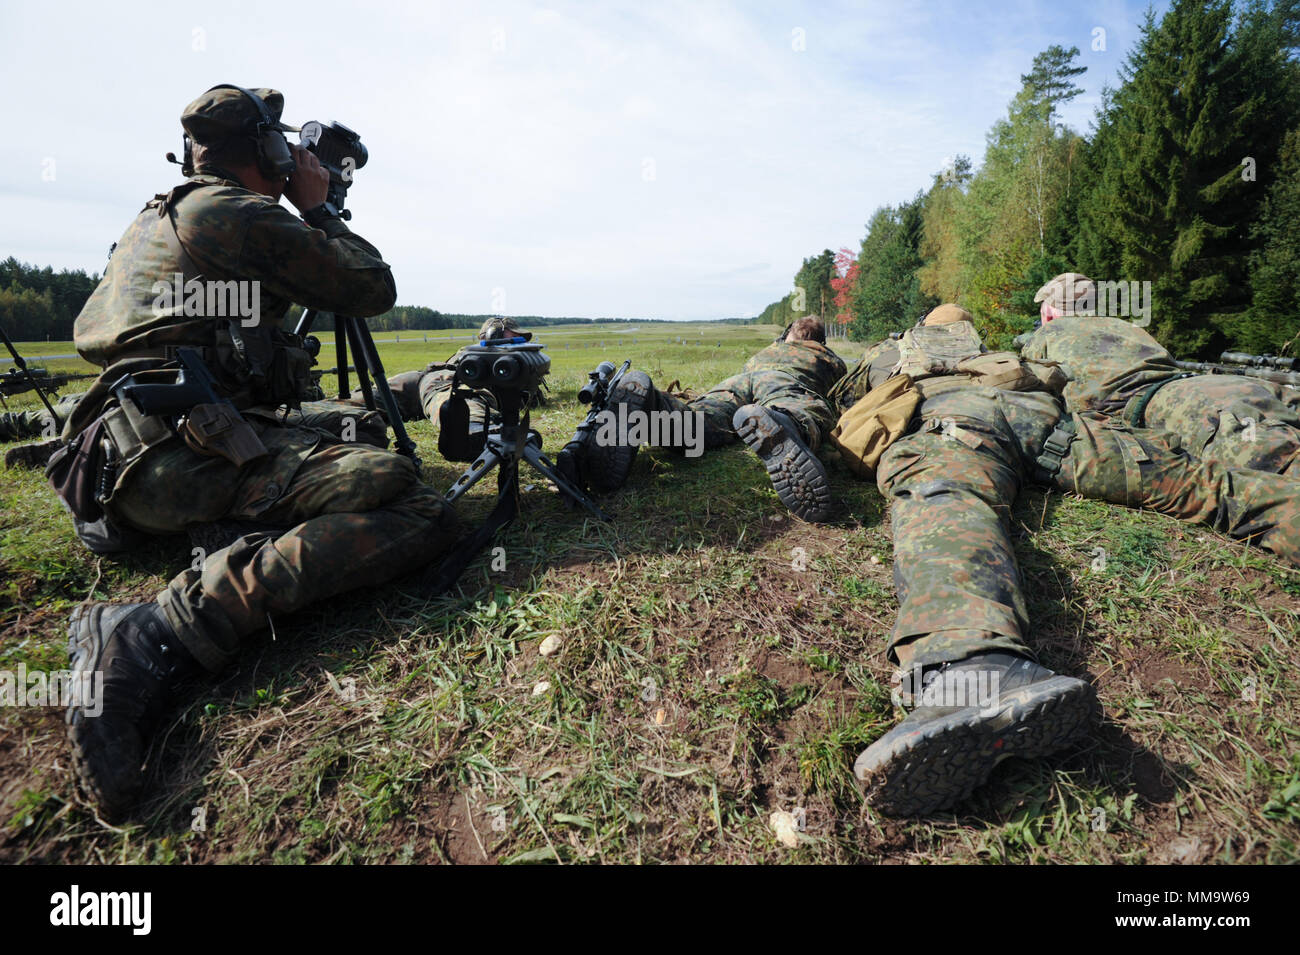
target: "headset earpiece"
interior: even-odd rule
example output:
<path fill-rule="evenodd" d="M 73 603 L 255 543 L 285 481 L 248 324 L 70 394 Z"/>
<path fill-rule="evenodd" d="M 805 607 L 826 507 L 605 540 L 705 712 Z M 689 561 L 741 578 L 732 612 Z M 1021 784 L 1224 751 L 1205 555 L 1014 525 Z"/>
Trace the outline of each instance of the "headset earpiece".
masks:
<path fill-rule="evenodd" d="M 269 108 L 261 98 L 247 89 L 233 84 L 219 84 L 208 91 L 225 88 L 238 90 L 253 103 L 258 112 L 259 120 L 251 133 L 256 147 L 256 159 L 260 172 L 269 179 L 282 179 L 292 174 L 297 167 L 289 147 L 288 141 L 272 116 Z"/>
<path fill-rule="evenodd" d="M 289 148 L 288 141 L 281 131 L 274 129 L 262 129 L 259 134 L 258 149 L 258 161 L 263 174 L 272 179 L 286 177 L 292 174 L 296 168 L 296 163 Z"/>

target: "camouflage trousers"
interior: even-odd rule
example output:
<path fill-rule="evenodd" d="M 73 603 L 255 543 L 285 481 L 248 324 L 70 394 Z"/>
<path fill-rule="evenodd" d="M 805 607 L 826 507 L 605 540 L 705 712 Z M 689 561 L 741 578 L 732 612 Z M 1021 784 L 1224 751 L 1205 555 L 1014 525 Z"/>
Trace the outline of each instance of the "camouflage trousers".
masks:
<path fill-rule="evenodd" d="M 343 441 L 336 437 L 359 410 L 346 404 L 332 410 L 313 403 L 299 420 L 283 425 L 246 413 L 270 454 L 240 469 L 222 458 L 200 456 L 174 438 L 155 446 L 123 472 L 104 507 L 113 521 L 151 534 L 183 533 L 190 525 L 224 520 L 247 521 L 288 531 L 249 533 L 218 552 L 196 555 L 196 564 L 176 576 L 157 599 L 182 643 L 205 668 L 217 672 L 235 656 L 242 638 L 265 627 L 272 613 L 288 613 L 334 595 L 380 584 L 432 561 L 453 546 L 459 525 L 454 511 L 433 489 L 421 483 L 410 460 L 359 441 Z M 374 428 L 358 424 L 357 434 L 366 434 Z"/>
<path fill-rule="evenodd" d="M 47 410 L 42 406 L 36 410 L 16 411 L 8 411 L 0 413 L 0 441 L 10 441 L 34 438 L 57 438 L 60 430 Z M 82 395 L 78 394 L 69 394 L 52 402 L 56 412 L 64 420 L 74 410 Z"/>
<path fill-rule="evenodd" d="M 958 660 L 977 652 L 1004 650 L 1029 655 L 1027 614 L 1010 533 L 1011 507 L 1061 413 L 1059 403 L 1048 394 L 1003 391 L 982 387 L 967 387 L 925 399 L 910 432 L 887 448 L 877 468 L 877 485 L 889 502 L 894 541 L 894 580 L 900 607 L 889 643 L 889 657 L 905 667 Z"/>
<path fill-rule="evenodd" d="M 1152 510 L 1185 522 L 1205 525 L 1236 540 L 1251 543 L 1295 565 L 1300 565 L 1300 480 L 1248 467 L 1229 467 L 1220 462 L 1195 458 L 1179 447 L 1178 437 L 1149 429 L 1131 429 L 1118 420 L 1094 413 L 1072 415 L 1072 424 L 1077 436 L 1052 484 L 1057 489 L 1125 506 Z"/>
<path fill-rule="evenodd" d="M 1029 625 L 1010 534 L 1010 510 L 1022 483 L 1036 473 L 1046 440 L 1061 416 L 1056 400 L 1047 395 L 971 387 L 926 399 L 913 430 L 886 450 L 877 471 L 878 487 L 890 499 L 894 541 L 894 574 L 900 607 L 889 645 L 890 657 L 905 667 L 957 660 L 981 651 L 1006 650 L 1032 656 L 1025 640 Z M 1234 538 L 1253 543 L 1293 563 L 1300 563 L 1300 484 L 1283 476 L 1196 460 L 1155 431 L 1129 428 L 1105 416 L 1086 413 L 1067 419 L 1076 434 L 1051 484 L 1054 488 L 1130 507 L 1150 509 L 1183 521 L 1207 525 Z"/>
<path fill-rule="evenodd" d="M 424 373 L 420 371 L 410 371 L 391 376 L 386 381 L 395 399 L 402 421 L 407 422 L 419 420 L 423 414 L 420 397 L 419 388 Z M 364 394 L 359 387 L 351 392 L 350 400 L 340 404 L 349 404 L 355 407 L 365 407 Z M 384 415 L 384 409 L 376 394 L 375 398 L 376 410 L 379 414 Z"/>
<path fill-rule="evenodd" d="M 738 437 L 732 426 L 732 418 L 739 408 L 748 404 L 756 404 L 782 412 L 796 422 L 810 448 L 815 451 L 824 443 L 838 420 L 838 413 L 830 401 L 805 386 L 792 376 L 776 369 L 740 373 L 727 379 L 696 399 L 684 402 L 664 392 L 657 392 L 655 411 L 701 412 L 704 420 L 704 448 L 712 448 L 735 442 Z"/>
<path fill-rule="evenodd" d="M 1229 375 L 1197 375 L 1166 383 L 1155 392 L 1145 410 L 1143 424 L 1147 428 L 1172 432 L 1180 436 L 1182 445 L 1191 455 L 1230 467 L 1247 468 L 1300 477 L 1300 390 L 1288 389 L 1259 380 Z"/>
<path fill-rule="evenodd" d="M 365 410 L 364 403 L 339 400 L 324 400 L 303 403 L 300 409 L 292 411 L 276 420 L 288 427 L 307 428 L 324 431 L 330 436 L 346 443 L 359 442 L 381 449 L 386 449 L 389 443 L 387 422 L 381 410 Z"/>

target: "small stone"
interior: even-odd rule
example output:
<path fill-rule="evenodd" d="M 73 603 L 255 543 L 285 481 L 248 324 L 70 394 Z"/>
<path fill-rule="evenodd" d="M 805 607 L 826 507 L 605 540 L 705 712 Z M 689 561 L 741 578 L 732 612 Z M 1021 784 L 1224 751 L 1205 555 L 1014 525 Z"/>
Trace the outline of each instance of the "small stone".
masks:
<path fill-rule="evenodd" d="M 541 656 L 546 657 L 551 655 L 560 649 L 562 642 L 561 637 L 557 634 L 551 634 L 542 641 L 539 646 L 538 651 Z"/>
<path fill-rule="evenodd" d="M 793 813 L 777 810 L 770 815 L 769 823 L 779 842 L 788 847 L 793 848 L 799 844 L 797 819 Z"/>
<path fill-rule="evenodd" d="M 879 565 L 881 562 L 880 556 L 874 554 L 870 556 L 870 563 L 874 565 Z"/>
<path fill-rule="evenodd" d="M 544 680 L 537 683 L 532 690 L 532 696 L 536 697 L 547 693 L 551 688 L 551 684 L 547 681 Z"/>

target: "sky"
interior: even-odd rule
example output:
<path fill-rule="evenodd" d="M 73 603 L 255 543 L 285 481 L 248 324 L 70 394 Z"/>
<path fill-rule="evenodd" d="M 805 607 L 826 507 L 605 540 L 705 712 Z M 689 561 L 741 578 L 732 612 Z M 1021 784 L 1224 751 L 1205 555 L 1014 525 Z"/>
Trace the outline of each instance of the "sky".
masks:
<path fill-rule="evenodd" d="M 183 3 L 0 3 L 0 79 L 7 91 L 0 144 L 0 258 L 102 273 L 107 251 L 148 199 L 182 180 L 163 154 L 181 151 L 180 114 L 187 103 L 218 82 L 282 90 L 287 123 L 338 120 L 359 132 L 371 155 L 347 196 L 354 230 L 376 245 L 395 271 L 399 302 L 447 312 L 694 320 L 753 315 L 789 291 L 801 260 L 825 248 L 858 247 L 874 209 L 909 199 L 958 153 L 981 159 L 986 131 L 1006 110 L 1035 54 L 1053 44 L 1080 47 L 1085 92 L 1062 110 L 1065 122 L 1086 133 L 1104 84 L 1112 84 L 1137 35 L 1147 1 L 707 3 L 652 0 L 632 3 Z"/>

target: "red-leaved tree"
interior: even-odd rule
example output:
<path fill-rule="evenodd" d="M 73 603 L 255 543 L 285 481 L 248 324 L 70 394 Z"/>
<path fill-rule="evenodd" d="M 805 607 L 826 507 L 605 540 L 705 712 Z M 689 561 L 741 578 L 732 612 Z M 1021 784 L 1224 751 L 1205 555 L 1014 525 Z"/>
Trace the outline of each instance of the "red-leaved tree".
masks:
<path fill-rule="evenodd" d="M 857 281 L 859 266 L 855 254 L 843 246 L 836 255 L 834 261 L 836 276 L 831 278 L 830 283 L 834 294 L 835 320 L 841 324 L 849 324 L 853 319 L 851 304 L 852 290 Z"/>

